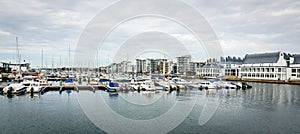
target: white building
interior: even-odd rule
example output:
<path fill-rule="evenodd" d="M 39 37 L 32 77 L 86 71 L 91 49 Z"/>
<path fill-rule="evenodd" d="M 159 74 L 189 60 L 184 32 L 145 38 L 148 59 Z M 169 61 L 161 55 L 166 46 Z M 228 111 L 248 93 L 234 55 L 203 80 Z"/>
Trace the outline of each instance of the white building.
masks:
<path fill-rule="evenodd" d="M 232 57 L 228 56 L 227 58 L 226 56 L 226 59 L 221 58 L 221 64 L 223 65 L 224 69 L 224 73 L 222 75 L 228 76 L 232 76 L 237 77 L 241 76 L 240 73 L 242 63 L 243 65 L 243 61 L 239 56 L 238 58 L 234 57 Z"/>
<path fill-rule="evenodd" d="M 246 55 L 243 63 L 241 66 L 241 72 L 240 77 L 243 79 L 250 79 L 269 80 L 286 80 L 287 78 L 286 68 L 288 67 L 289 55 L 283 52 L 277 52 L 273 53 L 269 53 L 253 54 L 248 54 Z"/>
<path fill-rule="evenodd" d="M 119 69 L 118 73 L 127 73 L 132 72 L 131 63 L 130 61 L 121 61 L 123 62 L 119 63 Z"/>
<path fill-rule="evenodd" d="M 295 56 L 291 57 L 289 62 L 290 64 L 289 68 L 287 68 L 287 76 L 288 76 L 287 80 L 300 80 L 300 54 L 296 54 L 298 55 L 293 55 Z"/>
<path fill-rule="evenodd" d="M 207 64 L 202 67 L 198 69 L 197 68 L 197 72 L 196 74 L 204 78 L 215 78 L 220 76 L 221 72 L 220 66 L 216 64 Z"/>
<path fill-rule="evenodd" d="M 29 70 L 30 68 L 30 63 L 25 62 L 19 63 L 4 62 L 0 62 L 4 71 L 9 72 L 19 72 L 21 68 L 22 73 L 23 72 L 25 72 Z"/>
<path fill-rule="evenodd" d="M 217 61 L 216 59 L 208 59 L 204 66 L 200 67 L 201 68 L 196 69 L 196 75 L 200 76 L 204 78 L 214 78 L 219 77 L 222 73 L 221 69 L 222 67 Z"/>

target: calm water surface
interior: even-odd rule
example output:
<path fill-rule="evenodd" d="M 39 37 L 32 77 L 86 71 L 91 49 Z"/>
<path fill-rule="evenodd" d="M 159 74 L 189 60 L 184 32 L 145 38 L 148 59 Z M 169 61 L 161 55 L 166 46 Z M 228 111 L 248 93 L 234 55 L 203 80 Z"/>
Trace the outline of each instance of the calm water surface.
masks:
<path fill-rule="evenodd" d="M 185 133 L 300 133 L 300 86 L 294 85 L 262 84 L 263 83 L 248 83 L 254 87 L 247 91 L 237 90 L 220 90 L 198 91 L 195 89 L 192 91 L 182 91 L 179 93 L 174 92 L 169 95 L 163 92 L 148 95 L 129 92 L 119 93 L 119 96 L 110 95 L 102 91 L 97 91 L 94 93 L 91 91 L 81 91 L 78 93 L 73 91 L 68 95 L 65 91 L 60 95 L 58 91 L 48 92 L 43 95 L 35 95 L 33 98 L 28 95 L 22 96 L 15 96 L 11 99 L 6 96 L 0 96 L 0 133 L 4 134 L 11 133 L 104 133 L 105 132 L 92 123 L 84 113 L 78 101 L 78 95 L 84 94 L 93 96 L 101 94 L 108 105 L 117 113 L 127 118 L 138 120 L 145 120 L 154 118 L 164 113 L 173 106 L 176 101 L 183 101 L 188 100 L 190 96 L 196 96 L 198 99 L 192 111 L 189 115 L 182 123 L 169 133 L 176 133 L 180 134 Z M 210 120 L 201 127 L 198 123 L 200 114 L 206 102 L 207 98 L 218 98 L 220 104 L 217 110 Z M 142 106 L 129 103 L 123 98 L 124 96 L 138 102 L 143 101 L 146 103 L 155 100 L 154 104 Z M 99 97 L 99 101 L 102 101 Z"/>

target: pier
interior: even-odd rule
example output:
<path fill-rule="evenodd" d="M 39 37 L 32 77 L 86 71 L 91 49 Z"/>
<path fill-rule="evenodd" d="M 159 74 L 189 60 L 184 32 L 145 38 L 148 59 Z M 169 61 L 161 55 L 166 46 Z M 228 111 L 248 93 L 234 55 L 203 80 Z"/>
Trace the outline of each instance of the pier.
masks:
<path fill-rule="evenodd" d="M 229 81 L 241 81 L 250 82 L 265 83 L 281 84 L 289 84 L 296 85 L 300 85 L 300 81 L 292 80 L 270 80 L 254 79 L 244 78 L 240 78 L 233 76 L 226 76 L 225 79 Z"/>
<path fill-rule="evenodd" d="M 83 90 L 95 90 L 93 89 L 104 90 L 105 88 L 105 86 L 103 85 L 75 85 L 69 86 L 71 85 L 65 86 L 53 85 L 55 86 L 45 86 L 43 87 L 45 91 L 54 91 L 67 90 L 65 89 L 70 90 L 74 90 L 78 91 Z M 0 90 L 4 90 L 2 89 L 6 86 L 0 86 Z"/>

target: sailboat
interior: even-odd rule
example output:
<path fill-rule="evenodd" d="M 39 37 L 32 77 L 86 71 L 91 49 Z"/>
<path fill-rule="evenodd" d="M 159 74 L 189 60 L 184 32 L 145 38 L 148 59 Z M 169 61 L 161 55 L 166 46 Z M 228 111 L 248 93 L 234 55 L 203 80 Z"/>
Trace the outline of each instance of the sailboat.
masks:
<path fill-rule="evenodd" d="M 71 68 L 70 59 L 70 43 L 69 45 L 69 66 L 68 73 L 68 77 L 64 83 L 63 82 L 63 86 L 68 87 L 73 87 L 75 84 L 73 80 L 73 78 L 76 76 L 73 76 L 70 72 Z"/>
<path fill-rule="evenodd" d="M 21 63 L 21 58 L 19 50 L 18 39 L 18 37 L 16 37 L 16 41 L 17 49 L 16 47 L 17 53 L 17 60 L 16 58 L 17 62 L 17 65 L 18 63 L 19 67 L 17 71 L 18 72 L 15 77 L 15 80 L 19 82 L 23 80 L 21 72 L 21 65 L 20 61 Z"/>

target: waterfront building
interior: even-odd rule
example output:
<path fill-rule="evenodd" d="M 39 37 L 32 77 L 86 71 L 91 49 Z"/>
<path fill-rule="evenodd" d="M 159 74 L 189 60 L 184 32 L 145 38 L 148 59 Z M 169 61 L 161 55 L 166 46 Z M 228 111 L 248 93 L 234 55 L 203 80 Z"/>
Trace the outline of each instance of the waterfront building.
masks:
<path fill-rule="evenodd" d="M 159 68 L 158 67 L 160 59 L 149 59 L 150 63 L 150 72 L 153 74 L 158 74 L 159 72 Z"/>
<path fill-rule="evenodd" d="M 288 76 L 287 80 L 300 80 L 300 54 L 295 54 L 297 55 L 293 55 L 288 63 L 290 63 L 289 68 L 287 68 L 287 76 Z"/>
<path fill-rule="evenodd" d="M 229 56 L 224 59 L 225 58 L 221 57 L 221 64 L 223 65 L 224 69 L 224 74 L 222 75 L 234 77 L 239 77 L 240 75 L 241 66 L 243 63 L 243 59 L 239 57 L 238 58 L 234 57 L 231 57 Z"/>
<path fill-rule="evenodd" d="M 160 59 L 159 62 L 158 68 L 160 69 L 157 71 L 161 74 L 170 74 L 171 72 L 170 68 L 171 70 L 171 65 L 172 63 L 167 59 Z"/>
<path fill-rule="evenodd" d="M 190 68 L 188 72 L 188 75 L 193 76 L 197 74 L 197 70 L 198 70 L 204 66 L 206 64 L 202 62 L 190 62 L 189 66 L 190 64 Z"/>
<path fill-rule="evenodd" d="M 177 63 L 172 63 L 171 66 L 171 70 L 172 68 L 171 73 L 172 74 L 178 74 L 178 72 L 177 68 L 178 70 Z"/>
<path fill-rule="evenodd" d="M 22 73 L 23 72 L 25 72 L 29 70 L 30 68 L 30 63 L 26 62 L 18 63 L 4 62 L 0 62 L 1 64 L 2 72 L 6 72 L 10 73 L 11 72 L 19 72 L 21 68 Z"/>
<path fill-rule="evenodd" d="M 241 66 L 241 72 L 240 77 L 243 79 L 249 79 L 268 80 L 286 80 L 287 76 L 286 71 L 287 66 L 288 68 L 288 62 L 290 58 L 291 57 L 287 54 L 283 52 L 276 52 L 272 53 L 268 53 L 252 54 L 248 54 L 246 55 L 242 65 Z"/>
<path fill-rule="evenodd" d="M 150 64 L 148 60 L 146 59 L 136 59 L 136 63 L 137 73 L 142 73 L 140 74 L 144 73 L 148 73 L 150 70 L 150 65 L 149 67 Z"/>
<path fill-rule="evenodd" d="M 187 55 L 183 56 L 177 57 L 177 65 L 178 69 L 177 69 L 179 74 L 183 75 L 187 75 L 187 72 L 190 71 L 190 65 L 191 59 L 191 55 Z"/>
<path fill-rule="evenodd" d="M 206 78 L 215 78 L 220 76 L 221 75 L 221 71 L 222 65 L 221 67 L 218 61 L 217 63 L 217 60 L 213 58 L 214 59 L 208 59 L 204 65 L 197 69 L 197 70 L 196 74 L 201 77 Z"/>
<path fill-rule="evenodd" d="M 130 72 L 132 72 L 131 66 L 131 62 L 129 61 L 121 61 L 123 62 L 119 63 L 119 66 L 118 73 L 122 73 L 122 74 Z"/>

